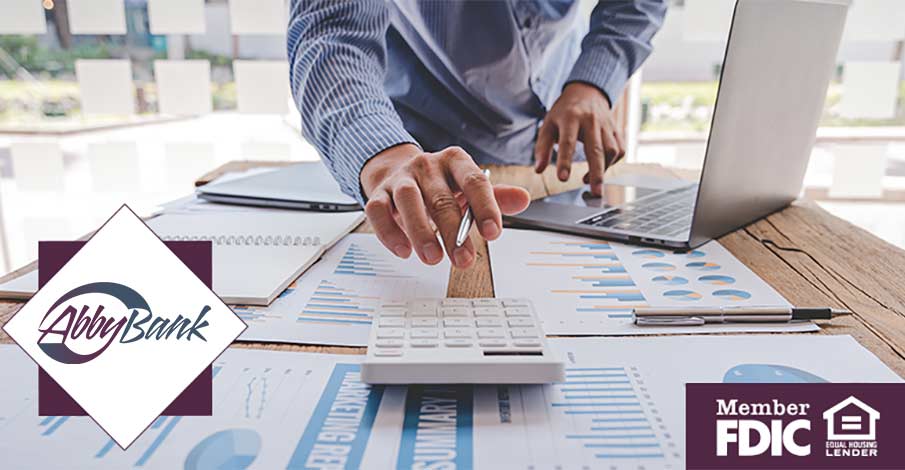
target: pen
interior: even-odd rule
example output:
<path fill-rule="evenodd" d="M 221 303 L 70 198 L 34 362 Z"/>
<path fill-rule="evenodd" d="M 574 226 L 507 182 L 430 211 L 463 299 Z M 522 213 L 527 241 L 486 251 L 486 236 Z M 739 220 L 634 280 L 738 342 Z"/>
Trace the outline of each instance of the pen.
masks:
<path fill-rule="evenodd" d="M 456 247 L 462 246 L 466 241 L 473 222 L 473 214 L 469 205 L 467 206 L 459 227 L 456 239 Z M 484 169 L 483 174 L 489 178 L 490 174 L 490 169 Z"/>
<path fill-rule="evenodd" d="M 633 308 L 633 322 L 639 326 L 697 326 L 709 323 L 752 323 L 785 322 L 812 320 L 830 320 L 838 316 L 851 315 L 850 311 L 822 307 L 810 308 L 782 307 L 718 307 L 714 308 L 687 309 L 669 308 Z"/>

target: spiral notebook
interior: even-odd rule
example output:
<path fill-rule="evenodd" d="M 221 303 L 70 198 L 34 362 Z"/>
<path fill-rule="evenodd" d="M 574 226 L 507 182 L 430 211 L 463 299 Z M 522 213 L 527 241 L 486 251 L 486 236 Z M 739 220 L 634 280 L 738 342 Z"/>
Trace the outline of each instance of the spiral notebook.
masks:
<path fill-rule="evenodd" d="M 268 305 L 329 248 L 358 225 L 364 218 L 363 212 L 325 213 L 312 212 L 256 210 L 252 211 L 179 213 L 161 215 L 149 220 L 148 225 L 164 240 L 211 240 L 213 245 L 213 289 L 227 304 Z M 0 299 L 27 300 L 38 290 L 37 269 L 0 283 Z"/>
<path fill-rule="evenodd" d="M 149 220 L 148 225 L 164 240 L 211 240 L 213 247 L 213 289 L 227 304 L 268 305 L 329 248 L 358 225 L 364 218 L 363 212 L 322 213 L 260 210 L 253 212 L 224 212 L 185 214 L 164 214 Z"/>

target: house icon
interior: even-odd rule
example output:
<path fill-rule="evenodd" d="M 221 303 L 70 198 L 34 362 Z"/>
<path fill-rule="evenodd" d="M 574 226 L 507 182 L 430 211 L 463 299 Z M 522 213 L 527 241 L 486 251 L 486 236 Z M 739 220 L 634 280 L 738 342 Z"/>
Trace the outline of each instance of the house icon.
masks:
<path fill-rule="evenodd" d="M 876 440 L 876 421 L 880 418 L 880 413 L 854 396 L 850 396 L 824 412 L 823 417 L 827 423 L 827 440 Z"/>

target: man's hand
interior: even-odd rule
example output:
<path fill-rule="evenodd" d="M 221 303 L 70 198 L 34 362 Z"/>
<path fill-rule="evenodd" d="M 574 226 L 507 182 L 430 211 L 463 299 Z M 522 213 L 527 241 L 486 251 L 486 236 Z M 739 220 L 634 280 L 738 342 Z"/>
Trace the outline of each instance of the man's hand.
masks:
<path fill-rule="evenodd" d="M 443 250 L 431 223 L 437 227 L 448 255 L 457 268 L 470 267 L 475 260 L 475 249 L 470 239 L 461 247 L 454 246 L 465 203 L 471 207 L 480 234 L 489 241 L 498 238 L 502 230 L 502 213 L 515 214 L 525 209 L 531 200 L 528 192 L 523 188 L 505 185 L 492 185 L 467 153 L 459 147 L 451 147 L 437 153 L 424 153 L 416 145 L 404 144 L 389 149 L 373 157 L 363 168 L 360 175 L 362 188 L 369 199 L 365 207 L 366 214 L 382 244 L 400 257 L 407 259 L 413 248 L 423 262 L 432 265 L 439 263 L 443 257 Z"/>
<path fill-rule="evenodd" d="M 590 171 L 584 177 L 584 182 L 590 185 L 592 193 L 599 196 L 602 192 L 604 171 L 625 155 L 625 145 L 621 131 L 614 125 L 610 104 L 606 96 L 596 87 L 578 82 L 574 82 L 567 85 L 546 116 L 538 135 L 535 150 L 535 171 L 540 174 L 550 163 L 554 142 L 558 143 L 557 162 L 557 176 L 562 181 L 568 180 L 577 139 L 583 143 Z"/>

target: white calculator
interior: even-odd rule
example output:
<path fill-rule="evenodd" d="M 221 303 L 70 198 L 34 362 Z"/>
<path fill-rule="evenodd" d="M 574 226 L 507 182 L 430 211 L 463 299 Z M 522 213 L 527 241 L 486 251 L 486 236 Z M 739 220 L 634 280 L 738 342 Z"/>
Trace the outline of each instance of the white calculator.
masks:
<path fill-rule="evenodd" d="M 420 299 L 402 303 L 384 304 L 376 314 L 370 334 L 367 356 L 362 366 L 362 382 L 373 384 L 475 384 L 479 383 L 508 384 L 531 384 L 564 381 L 564 365 L 550 350 L 532 304 L 528 300 L 485 298 L 472 299 L 449 298 L 445 299 Z"/>

